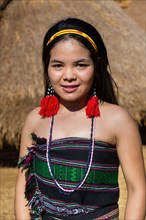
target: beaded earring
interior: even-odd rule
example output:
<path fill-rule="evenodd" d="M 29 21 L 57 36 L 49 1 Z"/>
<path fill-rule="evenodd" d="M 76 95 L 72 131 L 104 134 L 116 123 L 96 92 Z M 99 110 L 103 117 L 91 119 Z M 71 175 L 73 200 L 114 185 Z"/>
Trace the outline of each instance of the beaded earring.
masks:
<path fill-rule="evenodd" d="M 40 104 L 41 108 L 39 112 L 40 115 L 44 117 L 50 117 L 57 114 L 57 113 L 59 109 L 59 101 L 57 97 L 56 98 L 54 90 L 51 85 L 49 85 L 47 93 L 47 95 L 42 99 Z"/>
<path fill-rule="evenodd" d="M 100 116 L 100 112 L 98 104 L 98 98 L 96 94 L 96 89 L 94 86 L 93 90 L 93 94 L 89 100 L 88 100 L 86 109 L 86 113 L 87 117 L 91 118 L 94 117 L 98 117 Z"/>
<path fill-rule="evenodd" d="M 40 115 L 44 117 L 50 117 L 57 114 L 57 113 L 59 109 L 59 101 L 57 97 L 53 94 L 55 93 L 54 90 L 51 85 L 48 88 L 47 95 L 42 99 L 40 104 L 41 108 L 39 112 Z M 98 105 L 98 98 L 96 94 L 96 90 L 94 87 L 93 92 L 93 94 L 89 100 L 88 99 L 86 110 L 85 109 L 87 117 L 92 118 L 92 117 L 96 117 L 100 116 L 100 113 Z"/>

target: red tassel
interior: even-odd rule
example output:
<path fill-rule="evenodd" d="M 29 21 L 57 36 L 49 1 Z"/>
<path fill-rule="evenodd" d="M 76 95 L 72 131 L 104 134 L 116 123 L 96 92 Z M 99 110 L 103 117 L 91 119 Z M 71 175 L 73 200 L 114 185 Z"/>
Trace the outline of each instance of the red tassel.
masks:
<path fill-rule="evenodd" d="M 41 101 L 41 105 L 40 103 L 41 106 L 41 110 L 40 108 L 39 114 L 44 117 L 50 117 L 57 114 L 57 113 L 59 109 L 59 102 L 56 96 L 48 96 L 44 97 Z"/>
<path fill-rule="evenodd" d="M 100 113 L 98 105 L 98 100 L 97 96 L 94 96 L 90 98 L 87 104 L 86 110 L 86 114 L 89 118 L 96 117 L 100 116 Z"/>

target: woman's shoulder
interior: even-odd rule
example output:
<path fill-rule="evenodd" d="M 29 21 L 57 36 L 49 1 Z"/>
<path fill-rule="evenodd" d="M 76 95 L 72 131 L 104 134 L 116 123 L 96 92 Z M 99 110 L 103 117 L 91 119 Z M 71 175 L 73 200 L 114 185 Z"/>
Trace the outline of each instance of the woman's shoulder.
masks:
<path fill-rule="evenodd" d="M 106 112 L 112 113 L 110 112 L 112 112 L 116 114 L 116 115 L 120 115 L 118 114 L 123 115 L 129 115 L 129 113 L 127 109 L 120 105 L 114 104 L 113 104 L 106 102 L 104 102 L 100 104 L 101 109 L 102 109 Z"/>
<path fill-rule="evenodd" d="M 137 136 L 139 139 L 138 134 L 138 125 L 134 119 L 128 111 L 123 107 L 122 106 L 108 103 L 104 103 L 101 107 L 101 116 L 103 124 L 106 125 L 106 128 L 109 128 L 110 134 L 111 132 L 113 136 L 116 141 L 116 143 L 120 141 L 118 140 L 126 140 L 131 138 L 132 139 Z"/>
<path fill-rule="evenodd" d="M 39 113 L 40 109 L 40 106 L 35 108 L 29 112 L 26 118 L 26 120 L 39 120 L 41 117 Z"/>
<path fill-rule="evenodd" d="M 32 143 L 31 132 L 32 134 L 35 128 L 38 124 L 40 120 L 41 116 L 39 115 L 39 111 L 40 107 L 38 107 L 34 109 L 26 116 L 26 120 L 24 122 L 21 133 L 21 137 L 20 150 L 20 156 L 23 156 L 27 154 L 27 147 L 31 146 Z"/>
<path fill-rule="evenodd" d="M 133 119 L 129 111 L 123 107 L 119 105 L 109 103 L 105 102 L 101 104 L 101 116 L 103 112 L 103 117 L 104 117 L 110 121 L 112 121 L 116 123 L 117 125 L 117 123 L 132 122 L 133 120 Z"/>
<path fill-rule="evenodd" d="M 36 123 L 38 123 L 42 117 L 41 115 L 40 117 L 39 110 L 40 112 L 40 107 L 37 107 L 35 108 L 29 112 L 27 116 L 26 117 L 24 124 L 24 126 L 35 127 Z"/>

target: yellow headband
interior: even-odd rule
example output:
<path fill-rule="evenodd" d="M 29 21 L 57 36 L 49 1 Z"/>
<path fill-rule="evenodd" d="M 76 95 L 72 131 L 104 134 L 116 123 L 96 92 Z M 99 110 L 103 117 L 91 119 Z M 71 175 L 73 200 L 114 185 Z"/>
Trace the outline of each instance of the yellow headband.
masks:
<path fill-rule="evenodd" d="M 49 44 L 50 43 L 57 37 L 61 35 L 68 34 L 76 34 L 82 36 L 88 40 L 92 45 L 97 52 L 97 47 L 94 41 L 85 33 L 78 30 L 72 29 L 65 29 L 60 31 L 59 31 L 52 36 L 48 41 L 46 45 L 47 47 Z"/>

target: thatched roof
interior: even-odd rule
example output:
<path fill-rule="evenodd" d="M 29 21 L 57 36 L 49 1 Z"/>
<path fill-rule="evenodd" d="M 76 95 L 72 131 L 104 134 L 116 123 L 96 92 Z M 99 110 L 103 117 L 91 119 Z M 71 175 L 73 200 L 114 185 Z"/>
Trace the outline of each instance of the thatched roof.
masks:
<path fill-rule="evenodd" d="M 145 41 L 144 30 L 137 25 L 113 0 L 74 0 L 35 0 L 31 1 L 21 0 L 22 1 L 13 0 L 1 14 L 1 62 L 1 117 L 1 145 L 5 143 L 18 146 L 19 142 L 20 133 L 25 117 L 29 111 L 39 104 L 40 100 L 43 95 L 43 84 L 41 56 L 41 51 L 43 36 L 50 25 L 63 18 L 71 16 L 80 18 L 92 23 L 100 32 L 103 37 L 107 47 L 113 75 L 119 87 L 120 99 L 120 103 L 129 110 L 136 120 L 141 121 L 141 112 L 144 112 L 145 80 L 144 76 L 145 70 Z"/>

